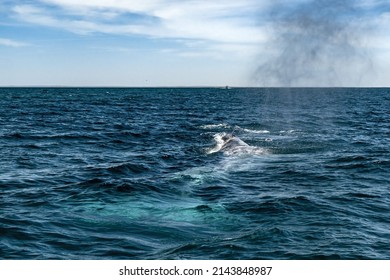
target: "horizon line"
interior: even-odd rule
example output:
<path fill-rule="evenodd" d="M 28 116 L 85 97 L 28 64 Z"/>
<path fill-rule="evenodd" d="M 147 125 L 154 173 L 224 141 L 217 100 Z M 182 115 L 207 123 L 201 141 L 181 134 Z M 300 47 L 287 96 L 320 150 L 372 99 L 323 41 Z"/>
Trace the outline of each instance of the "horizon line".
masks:
<path fill-rule="evenodd" d="M 67 86 L 63 85 L 3 85 L 5 86 L 0 85 L 0 88 L 67 88 L 71 89 L 80 88 L 119 88 L 117 89 L 124 88 L 157 88 L 212 88 L 223 89 L 246 88 L 272 88 L 279 89 L 283 88 L 283 89 L 316 88 L 390 88 L 390 86 L 234 86 L 224 85 L 218 86 L 204 85 L 194 86 L 196 85 L 186 86 L 95 86 L 89 85 L 83 86 L 71 85 Z"/>

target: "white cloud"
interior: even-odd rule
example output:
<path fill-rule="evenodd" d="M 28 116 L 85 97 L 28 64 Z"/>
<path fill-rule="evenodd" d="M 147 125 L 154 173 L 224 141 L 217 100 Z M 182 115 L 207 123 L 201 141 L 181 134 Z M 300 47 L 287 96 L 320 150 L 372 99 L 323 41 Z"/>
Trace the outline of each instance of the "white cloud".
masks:
<path fill-rule="evenodd" d="M 233 0 L 217 1 L 193 0 L 188 1 L 170 0 L 140 0 L 136 1 L 112 0 L 91 0 L 87 1 L 71 0 L 41 0 L 39 5 L 18 5 L 13 8 L 14 15 L 21 21 L 44 26 L 63 29 L 79 34 L 100 33 L 130 35 L 134 34 L 157 38 L 196 40 L 209 43 L 208 47 L 216 48 L 216 46 L 227 45 L 223 49 L 234 49 L 237 45 L 240 50 L 243 45 L 257 45 L 267 40 L 267 35 L 257 24 L 255 15 L 260 6 L 259 1 L 253 0 L 237 1 Z"/>
<path fill-rule="evenodd" d="M 0 44 L 1 46 L 12 47 L 20 47 L 27 46 L 28 44 L 24 42 L 14 40 L 6 38 L 0 38 Z"/>

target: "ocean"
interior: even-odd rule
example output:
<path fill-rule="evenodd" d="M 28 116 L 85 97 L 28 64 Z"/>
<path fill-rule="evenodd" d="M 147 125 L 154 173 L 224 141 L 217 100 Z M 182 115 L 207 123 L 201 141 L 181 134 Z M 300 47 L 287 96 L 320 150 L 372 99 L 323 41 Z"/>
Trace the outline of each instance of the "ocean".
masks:
<path fill-rule="evenodd" d="M 390 259 L 390 89 L 382 88 L 72 88 L 0 88 L 0 259 L 7 259 L 301 259 Z"/>

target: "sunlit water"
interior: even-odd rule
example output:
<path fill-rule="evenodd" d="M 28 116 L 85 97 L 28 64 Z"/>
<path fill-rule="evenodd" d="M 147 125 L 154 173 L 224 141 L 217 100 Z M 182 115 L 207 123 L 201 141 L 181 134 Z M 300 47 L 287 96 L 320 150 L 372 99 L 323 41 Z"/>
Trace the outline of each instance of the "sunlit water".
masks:
<path fill-rule="evenodd" d="M 199 88 L 134 89 L 13 88 L 0 90 L 0 258 L 8 259 L 390 259 L 390 93 L 388 89 L 238 89 Z M 231 133 L 240 140 L 239 144 L 226 147 L 221 137 Z"/>

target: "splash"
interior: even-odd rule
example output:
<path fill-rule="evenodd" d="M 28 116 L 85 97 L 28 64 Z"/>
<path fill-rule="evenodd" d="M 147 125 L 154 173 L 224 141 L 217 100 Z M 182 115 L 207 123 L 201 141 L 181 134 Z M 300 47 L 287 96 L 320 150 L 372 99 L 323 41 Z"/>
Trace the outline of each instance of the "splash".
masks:
<path fill-rule="evenodd" d="M 211 148 L 205 150 L 207 154 L 212 154 L 220 151 L 222 148 L 225 142 L 222 137 L 226 135 L 226 133 L 218 133 L 214 135 L 215 146 Z"/>

